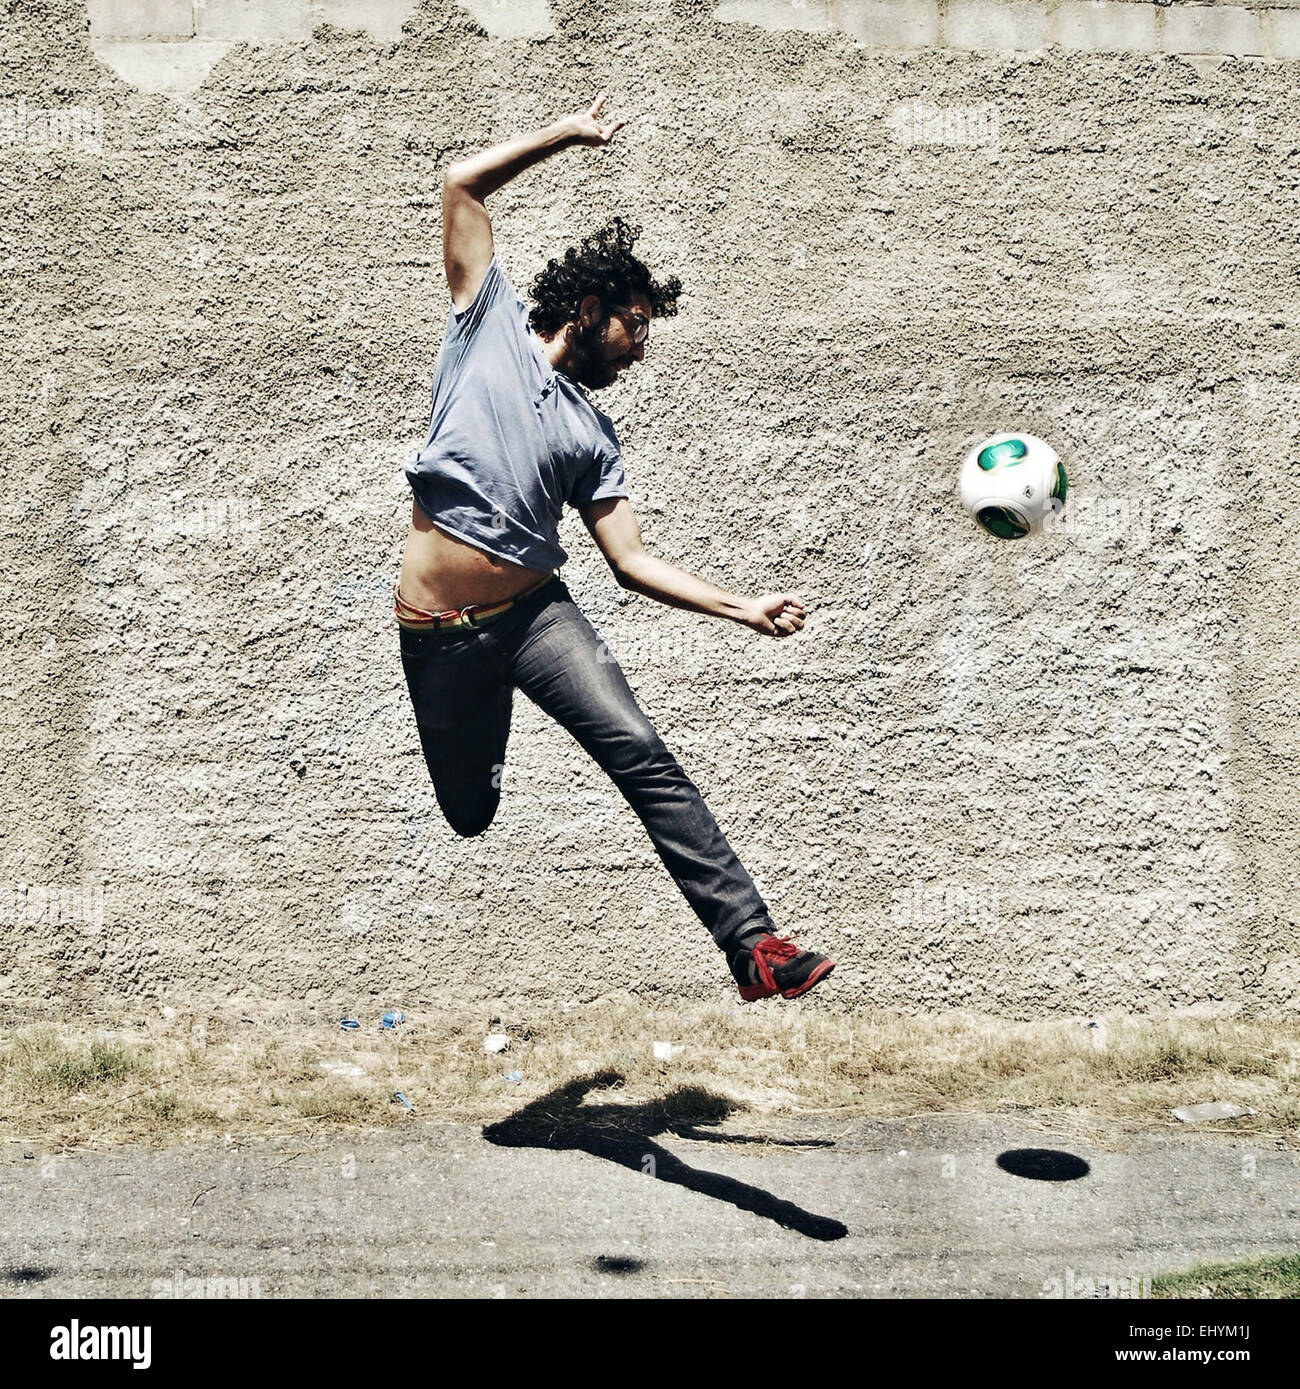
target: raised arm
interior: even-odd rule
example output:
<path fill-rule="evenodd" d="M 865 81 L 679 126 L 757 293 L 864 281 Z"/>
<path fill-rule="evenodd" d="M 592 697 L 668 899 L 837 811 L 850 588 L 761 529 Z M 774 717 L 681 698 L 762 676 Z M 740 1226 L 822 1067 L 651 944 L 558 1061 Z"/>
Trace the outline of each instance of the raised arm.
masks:
<path fill-rule="evenodd" d="M 627 498 L 598 500 L 580 508 L 581 515 L 621 586 L 672 606 L 728 618 L 765 634 L 780 637 L 791 635 L 802 628 L 808 611 L 795 594 L 773 593 L 750 597 L 733 594 L 694 576 L 648 553 L 644 548 L 637 518 Z"/>
<path fill-rule="evenodd" d="M 457 312 L 473 301 L 493 255 L 492 228 L 484 200 L 516 175 L 560 149 L 576 144 L 607 145 L 625 121 L 602 124 L 597 116 L 606 96 L 601 92 L 591 106 L 529 134 L 518 136 L 473 156 L 452 162 L 444 171 L 442 201 L 444 266 L 449 290 Z"/>

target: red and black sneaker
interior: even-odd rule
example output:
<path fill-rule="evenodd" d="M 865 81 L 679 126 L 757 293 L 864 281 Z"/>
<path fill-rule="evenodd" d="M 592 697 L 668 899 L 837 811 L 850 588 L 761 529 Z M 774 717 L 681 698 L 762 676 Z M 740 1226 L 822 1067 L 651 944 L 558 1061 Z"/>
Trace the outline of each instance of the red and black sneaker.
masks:
<path fill-rule="evenodd" d="M 815 952 L 801 950 L 791 940 L 767 933 L 759 938 L 750 949 L 739 949 L 730 956 L 729 963 L 743 1001 L 755 1001 L 778 994 L 787 999 L 796 998 L 809 990 L 834 969 L 834 962 Z"/>

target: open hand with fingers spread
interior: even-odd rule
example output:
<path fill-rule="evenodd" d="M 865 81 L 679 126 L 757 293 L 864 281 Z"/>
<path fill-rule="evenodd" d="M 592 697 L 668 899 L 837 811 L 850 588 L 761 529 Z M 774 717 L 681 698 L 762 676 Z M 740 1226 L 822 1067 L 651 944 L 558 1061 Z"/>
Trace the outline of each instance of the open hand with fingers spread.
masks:
<path fill-rule="evenodd" d="M 600 121 L 598 113 L 605 100 L 605 93 L 601 92 L 589 107 L 570 116 L 565 122 L 574 138 L 580 143 L 588 145 L 608 145 L 616 132 L 626 124 L 625 120 L 618 120 L 605 125 Z"/>
<path fill-rule="evenodd" d="M 808 610 L 796 595 L 777 593 L 763 595 L 751 600 L 751 610 L 745 622 L 755 630 L 772 636 L 781 637 L 792 635 L 803 627 Z"/>

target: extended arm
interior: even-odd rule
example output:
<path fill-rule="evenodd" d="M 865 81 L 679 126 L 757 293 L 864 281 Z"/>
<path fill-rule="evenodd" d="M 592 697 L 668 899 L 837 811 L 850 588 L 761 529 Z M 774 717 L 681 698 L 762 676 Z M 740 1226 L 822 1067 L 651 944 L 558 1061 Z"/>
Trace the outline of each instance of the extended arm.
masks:
<path fill-rule="evenodd" d="M 494 254 L 491 224 L 484 200 L 516 175 L 559 150 L 574 144 L 607 145 L 624 120 L 602 126 L 597 115 L 605 97 L 602 92 L 590 107 L 529 134 L 518 136 L 473 156 L 452 162 L 444 172 L 442 201 L 444 267 L 454 307 L 459 311 L 473 301 Z"/>
<path fill-rule="evenodd" d="M 796 595 L 780 593 L 746 597 L 727 592 L 648 553 L 644 548 L 637 518 L 627 498 L 599 500 L 580 508 L 583 519 L 621 586 L 669 605 L 735 620 L 771 636 L 788 636 L 802 628 L 807 611 Z"/>

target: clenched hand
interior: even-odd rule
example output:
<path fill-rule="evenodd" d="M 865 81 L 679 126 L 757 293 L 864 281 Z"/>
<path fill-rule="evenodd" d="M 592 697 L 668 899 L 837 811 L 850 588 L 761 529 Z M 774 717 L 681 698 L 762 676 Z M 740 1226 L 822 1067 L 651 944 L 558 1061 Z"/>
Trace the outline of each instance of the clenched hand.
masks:
<path fill-rule="evenodd" d="M 759 632 L 778 637 L 789 636 L 802 629 L 808 610 L 796 595 L 778 593 L 762 595 L 752 600 L 751 611 L 746 620 L 747 625 Z"/>

